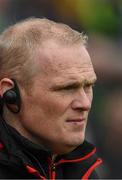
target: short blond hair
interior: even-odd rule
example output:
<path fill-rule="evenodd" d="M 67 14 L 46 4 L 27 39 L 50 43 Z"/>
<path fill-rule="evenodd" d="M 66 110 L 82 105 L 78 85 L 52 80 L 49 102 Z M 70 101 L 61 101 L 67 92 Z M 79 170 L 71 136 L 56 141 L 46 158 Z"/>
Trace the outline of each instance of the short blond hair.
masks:
<path fill-rule="evenodd" d="M 0 79 L 7 77 L 15 79 L 25 86 L 31 82 L 32 78 L 36 73 L 36 68 L 34 68 L 34 64 L 33 59 L 35 56 L 36 50 L 40 47 L 43 42 L 50 39 L 54 39 L 60 43 L 63 43 L 68 45 L 72 45 L 77 43 L 81 43 L 82 45 L 86 45 L 87 38 L 83 33 L 79 33 L 79 32 L 74 30 L 67 25 L 61 23 L 57 23 L 51 20 L 45 18 L 39 19 L 41 18 L 29 18 L 22 21 L 15 24 L 15 25 L 11 26 L 0 35 Z"/>

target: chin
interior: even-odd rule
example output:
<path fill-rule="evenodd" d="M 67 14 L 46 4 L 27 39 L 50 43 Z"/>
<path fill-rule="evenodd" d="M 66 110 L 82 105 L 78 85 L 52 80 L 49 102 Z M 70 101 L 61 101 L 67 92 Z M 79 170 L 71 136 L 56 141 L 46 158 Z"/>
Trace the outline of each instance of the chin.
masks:
<path fill-rule="evenodd" d="M 83 135 L 79 137 L 73 136 L 75 137 L 71 136 L 68 136 L 71 138 L 65 139 L 60 143 L 56 143 L 56 147 L 55 145 L 52 149 L 54 154 L 61 154 L 59 155 L 64 154 L 71 152 L 72 151 L 84 142 L 84 136 Z"/>
<path fill-rule="evenodd" d="M 72 135 L 69 140 L 69 144 L 76 146 L 78 146 L 83 143 L 85 138 L 85 134 L 83 133 L 79 135 L 73 135 L 75 136 Z"/>
<path fill-rule="evenodd" d="M 78 139 L 73 139 L 75 140 L 72 139 L 71 145 L 77 146 L 81 145 L 84 141 L 84 138 L 80 138 Z"/>
<path fill-rule="evenodd" d="M 65 147 L 67 147 L 63 149 L 65 149 L 64 153 L 68 153 L 72 151 L 84 142 L 84 138 L 81 138 L 77 139 L 72 139 L 72 141 L 68 142 Z"/>

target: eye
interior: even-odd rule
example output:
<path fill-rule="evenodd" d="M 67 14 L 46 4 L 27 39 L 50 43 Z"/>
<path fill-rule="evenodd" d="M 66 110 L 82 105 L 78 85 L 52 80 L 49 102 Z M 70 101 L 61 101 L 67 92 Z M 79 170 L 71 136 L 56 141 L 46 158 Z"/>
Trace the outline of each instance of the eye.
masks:
<path fill-rule="evenodd" d="M 75 88 L 72 86 L 67 86 L 62 89 L 63 90 L 71 90 Z"/>
<path fill-rule="evenodd" d="M 79 85 L 75 84 L 71 85 L 69 85 L 65 87 L 62 88 L 62 90 L 74 90 L 79 88 Z"/>
<path fill-rule="evenodd" d="M 81 86 L 77 84 L 68 84 L 70 85 L 66 85 L 56 86 L 51 89 L 54 91 L 58 91 L 56 92 L 60 91 L 62 92 L 65 91 L 63 92 L 68 91 L 73 91 L 79 88 Z"/>

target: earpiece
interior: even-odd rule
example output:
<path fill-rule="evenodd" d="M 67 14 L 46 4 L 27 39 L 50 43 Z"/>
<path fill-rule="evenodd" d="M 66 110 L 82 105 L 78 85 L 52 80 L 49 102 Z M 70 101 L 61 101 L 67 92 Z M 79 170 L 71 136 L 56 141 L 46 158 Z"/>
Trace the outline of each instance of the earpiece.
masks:
<path fill-rule="evenodd" d="M 4 113 L 3 112 L 3 99 L 0 95 L 0 114 Z"/>
<path fill-rule="evenodd" d="M 4 100 L 6 104 L 16 104 L 17 94 L 16 95 L 15 91 L 11 90 L 7 90 L 9 91 L 6 91 L 3 95 Z"/>
<path fill-rule="evenodd" d="M 21 103 L 20 92 L 17 84 L 15 80 L 13 78 L 12 80 L 14 83 L 14 87 L 11 89 L 6 91 L 3 95 L 3 101 L 6 105 L 9 110 L 14 113 L 18 113 L 19 112 L 21 107 Z"/>

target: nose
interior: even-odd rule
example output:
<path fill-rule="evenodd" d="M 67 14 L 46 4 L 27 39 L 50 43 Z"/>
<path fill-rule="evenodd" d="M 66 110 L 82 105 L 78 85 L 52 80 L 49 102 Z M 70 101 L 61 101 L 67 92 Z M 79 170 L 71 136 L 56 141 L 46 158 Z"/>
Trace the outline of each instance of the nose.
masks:
<path fill-rule="evenodd" d="M 78 95 L 72 100 L 71 106 L 73 110 L 88 111 L 90 110 L 92 101 L 92 92 L 91 94 L 87 94 L 82 87 L 82 91 L 81 89 L 79 93 L 78 91 Z"/>

